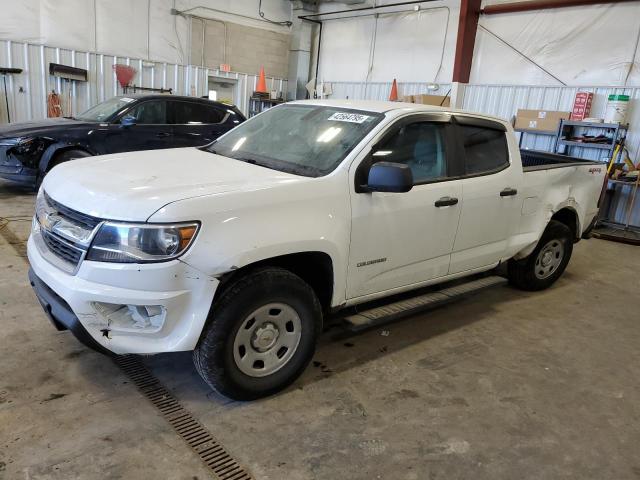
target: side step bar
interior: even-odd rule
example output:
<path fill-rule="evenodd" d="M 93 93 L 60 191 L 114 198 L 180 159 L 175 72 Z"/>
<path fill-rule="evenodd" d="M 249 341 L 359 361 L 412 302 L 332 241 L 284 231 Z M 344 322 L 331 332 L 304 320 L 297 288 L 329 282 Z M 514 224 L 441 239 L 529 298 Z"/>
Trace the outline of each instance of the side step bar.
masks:
<path fill-rule="evenodd" d="M 360 312 L 356 314 L 344 317 L 350 331 L 360 331 L 376 325 L 382 324 L 432 308 L 466 295 L 479 292 L 484 289 L 508 283 L 505 278 L 498 276 L 489 276 L 414 297 Z"/>

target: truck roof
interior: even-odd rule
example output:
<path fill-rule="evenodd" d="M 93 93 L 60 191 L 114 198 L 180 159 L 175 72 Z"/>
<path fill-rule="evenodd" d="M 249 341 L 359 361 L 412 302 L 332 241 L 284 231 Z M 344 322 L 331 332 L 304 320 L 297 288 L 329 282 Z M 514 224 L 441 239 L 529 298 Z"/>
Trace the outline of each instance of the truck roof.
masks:
<path fill-rule="evenodd" d="M 318 99 L 314 100 L 301 100 L 290 103 L 296 103 L 327 106 L 345 108 L 379 113 L 398 112 L 444 112 L 463 113 L 493 120 L 506 124 L 505 119 L 484 114 L 445 107 L 421 104 L 410 103 L 391 101 L 367 100 L 331 99 Z"/>

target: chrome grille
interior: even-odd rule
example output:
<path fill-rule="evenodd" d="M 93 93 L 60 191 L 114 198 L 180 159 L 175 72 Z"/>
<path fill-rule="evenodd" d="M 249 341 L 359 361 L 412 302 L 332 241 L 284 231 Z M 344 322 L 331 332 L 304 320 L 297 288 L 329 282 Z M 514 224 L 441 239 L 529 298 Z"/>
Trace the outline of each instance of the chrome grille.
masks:
<path fill-rule="evenodd" d="M 75 274 L 86 254 L 92 237 L 102 220 L 69 208 L 55 201 L 44 192 L 40 193 L 36 201 L 36 217 L 34 221 L 34 239 L 42 255 L 51 263 L 68 273 Z"/>
<path fill-rule="evenodd" d="M 101 219 L 73 210 L 57 202 L 49 197 L 45 191 L 44 196 L 45 200 L 48 205 L 57 211 L 58 215 L 67 219 L 74 223 L 79 225 L 89 230 L 91 230 L 97 226 L 101 221 Z"/>
<path fill-rule="evenodd" d="M 84 250 L 74 246 L 70 243 L 60 238 L 56 235 L 48 232 L 45 230 L 41 230 L 43 240 L 48 249 L 57 256 L 66 261 L 74 265 L 74 266 L 78 264 L 82 258 Z"/>

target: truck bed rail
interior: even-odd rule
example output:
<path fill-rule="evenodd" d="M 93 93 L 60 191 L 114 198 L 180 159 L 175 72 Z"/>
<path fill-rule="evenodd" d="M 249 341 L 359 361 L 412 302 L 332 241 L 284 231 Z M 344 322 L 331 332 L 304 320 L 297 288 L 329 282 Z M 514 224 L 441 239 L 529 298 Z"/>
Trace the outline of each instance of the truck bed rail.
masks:
<path fill-rule="evenodd" d="M 583 159 L 576 157 L 569 156 L 546 152 L 541 151 L 521 149 L 520 151 L 523 169 L 525 171 L 532 171 L 573 166 L 590 165 L 595 164 L 600 165 L 604 162 Z"/>

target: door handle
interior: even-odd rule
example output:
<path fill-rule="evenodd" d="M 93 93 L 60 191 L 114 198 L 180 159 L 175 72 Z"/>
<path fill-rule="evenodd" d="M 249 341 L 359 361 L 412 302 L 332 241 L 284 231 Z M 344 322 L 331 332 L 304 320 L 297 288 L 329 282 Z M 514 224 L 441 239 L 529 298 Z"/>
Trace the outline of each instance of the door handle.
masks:
<path fill-rule="evenodd" d="M 440 207 L 450 206 L 455 205 L 459 202 L 458 198 L 450 197 L 446 196 L 441 198 L 436 201 L 434 205 L 439 208 Z"/>
<path fill-rule="evenodd" d="M 517 195 L 517 189 L 507 187 L 500 192 L 500 196 L 503 197 L 509 196 L 513 196 Z"/>
<path fill-rule="evenodd" d="M 171 135 L 171 133 L 165 132 L 161 132 L 156 134 L 156 137 L 161 137 L 159 138 L 166 137 L 167 137 Z"/>

